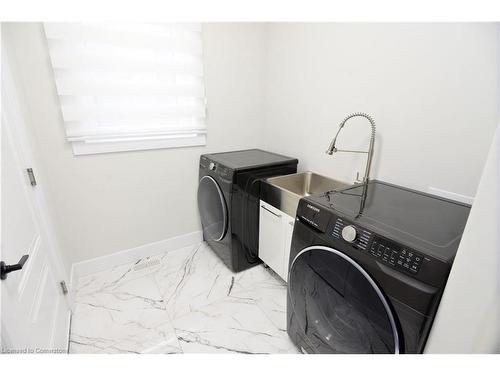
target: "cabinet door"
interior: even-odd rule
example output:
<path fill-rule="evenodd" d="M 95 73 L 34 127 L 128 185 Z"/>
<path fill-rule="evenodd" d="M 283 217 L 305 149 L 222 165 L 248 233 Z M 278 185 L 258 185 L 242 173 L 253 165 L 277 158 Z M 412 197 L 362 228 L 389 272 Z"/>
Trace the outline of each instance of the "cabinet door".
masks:
<path fill-rule="evenodd" d="M 291 244 L 295 220 L 295 219 L 283 213 L 284 239 L 283 274 L 282 278 L 286 281 L 288 281 L 289 260 Z"/>
<path fill-rule="evenodd" d="M 281 277 L 283 278 L 284 237 L 282 219 L 284 213 L 262 201 L 260 203 L 260 217 L 259 240 L 259 258 L 262 260 Z"/>

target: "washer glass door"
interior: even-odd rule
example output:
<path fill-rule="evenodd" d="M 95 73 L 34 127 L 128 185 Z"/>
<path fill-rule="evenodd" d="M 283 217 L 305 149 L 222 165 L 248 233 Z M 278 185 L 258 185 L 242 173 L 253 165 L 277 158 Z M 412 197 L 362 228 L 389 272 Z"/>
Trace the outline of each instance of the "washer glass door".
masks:
<path fill-rule="evenodd" d="M 369 274 L 354 260 L 338 250 L 321 246 L 312 246 L 301 251 L 294 259 L 290 269 L 288 292 L 288 330 L 291 337 L 308 352 L 319 353 L 399 353 L 399 338 L 394 316 L 386 298 Z"/>
<path fill-rule="evenodd" d="M 223 239 L 226 233 L 227 229 L 228 218 L 226 204 L 222 191 L 213 177 L 207 175 L 202 177 L 200 180 L 197 194 L 199 211 L 203 230 L 204 239 L 207 240 L 219 241 Z"/>

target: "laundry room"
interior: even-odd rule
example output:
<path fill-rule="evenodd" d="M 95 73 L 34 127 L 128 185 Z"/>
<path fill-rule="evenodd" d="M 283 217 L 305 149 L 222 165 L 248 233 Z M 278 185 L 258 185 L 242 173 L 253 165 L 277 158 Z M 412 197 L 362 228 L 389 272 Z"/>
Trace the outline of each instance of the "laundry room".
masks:
<path fill-rule="evenodd" d="M 183 20 L 78 20 L 43 16 L 25 21 L 17 17 L 1 21 L 1 349 L 3 354 L 95 354 L 173 354 L 154 358 L 184 358 L 183 354 L 289 354 L 298 364 L 305 354 L 500 354 L 500 271 L 498 203 L 500 76 L 500 24 L 491 16 L 488 22 L 456 19 L 381 22 L 377 19 L 363 21 L 255 18 L 246 23 L 229 16 L 224 22 Z"/>

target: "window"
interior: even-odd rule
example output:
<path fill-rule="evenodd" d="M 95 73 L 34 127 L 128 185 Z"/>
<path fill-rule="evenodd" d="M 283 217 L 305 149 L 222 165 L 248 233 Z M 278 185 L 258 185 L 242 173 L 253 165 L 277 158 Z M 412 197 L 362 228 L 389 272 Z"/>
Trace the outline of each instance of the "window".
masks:
<path fill-rule="evenodd" d="M 205 93 L 203 81 L 201 26 L 197 24 L 144 24 L 46 23 L 44 27 L 68 141 L 72 144 L 74 155 L 147 149 L 204 145 L 206 141 L 205 110 Z"/>

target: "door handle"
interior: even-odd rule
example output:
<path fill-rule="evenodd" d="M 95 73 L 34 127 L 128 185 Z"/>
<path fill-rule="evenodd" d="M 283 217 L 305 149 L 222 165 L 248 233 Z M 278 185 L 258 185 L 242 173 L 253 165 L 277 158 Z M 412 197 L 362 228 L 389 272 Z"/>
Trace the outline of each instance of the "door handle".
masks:
<path fill-rule="evenodd" d="M 8 273 L 15 271 L 21 270 L 29 257 L 29 255 L 25 254 L 27 255 L 23 255 L 17 264 L 10 265 L 6 265 L 4 261 L 0 261 L 0 279 L 4 281 L 7 277 Z"/>
<path fill-rule="evenodd" d="M 282 216 L 273 212 L 264 206 L 262 204 L 261 207 L 262 208 L 273 215 L 279 218 Z"/>

